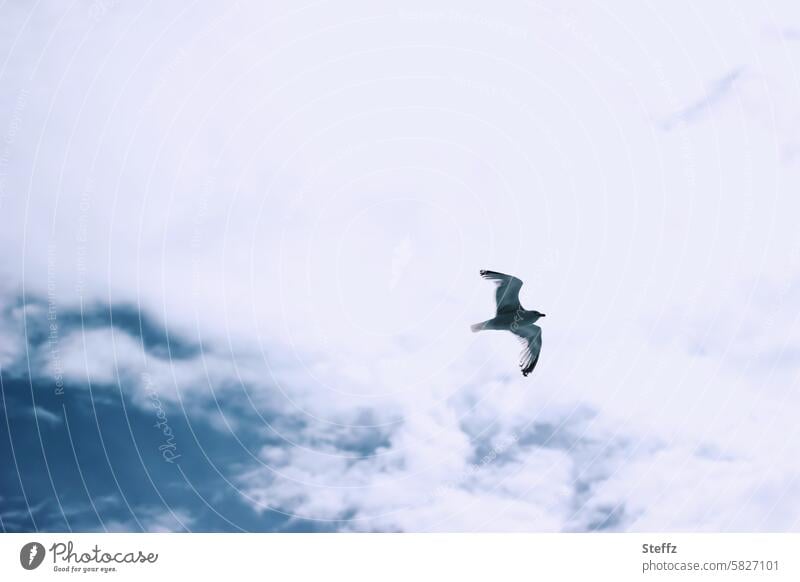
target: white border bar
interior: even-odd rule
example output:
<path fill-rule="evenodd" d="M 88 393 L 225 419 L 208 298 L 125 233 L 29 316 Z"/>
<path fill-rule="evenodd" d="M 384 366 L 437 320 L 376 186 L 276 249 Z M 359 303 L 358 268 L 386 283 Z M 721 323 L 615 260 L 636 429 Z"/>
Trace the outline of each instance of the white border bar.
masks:
<path fill-rule="evenodd" d="M 262 580 L 339 580 L 375 582 L 421 580 L 497 581 L 610 580 L 707 580 L 800 581 L 800 534 L 201 534 L 0 534 L 0 580 L 138 580 L 215 579 L 223 575 L 229 581 Z M 27 542 L 40 542 L 47 550 L 41 565 L 30 572 L 20 565 L 20 550 Z M 129 555 L 138 559 L 140 550 L 142 555 L 159 554 L 154 563 L 115 563 Z M 683 564 L 700 565 L 701 571 L 681 570 Z M 115 572 L 100 573 L 102 567 L 115 567 Z M 73 543 L 73 554 L 67 557 L 68 542 Z M 97 572 L 82 572 L 83 567 L 98 568 Z M 107 558 L 111 563 L 98 563 Z"/>

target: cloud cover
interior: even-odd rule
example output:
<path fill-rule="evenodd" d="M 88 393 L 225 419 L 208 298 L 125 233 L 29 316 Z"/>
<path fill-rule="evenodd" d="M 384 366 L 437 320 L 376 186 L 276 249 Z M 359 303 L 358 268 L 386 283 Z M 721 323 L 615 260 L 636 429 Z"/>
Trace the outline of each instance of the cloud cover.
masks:
<path fill-rule="evenodd" d="M 130 440 L 116 460 L 104 445 L 91 460 L 70 454 L 59 462 L 83 469 L 133 461 L 142 482 L 133 493 L 112 472 L 101 487 L 128 516 L 92 508 L 93 478 L 84 476 L 85 499 L 73 511 L 53 501 L 58 469 L 48 491 L 32 491 L 24 476 L 3 483 L 3 528 L 49 527 L 208 529 L 484 530 L 797 530 L 800 498 L 796 441 L 800 240 L 796 232 L 798 57 L 796 39 L 784 32 L 800 25 L 800 15 L 790 2 L 761 7 L 618 4 L 613 8 L 515 2 L 500 14 L 483 5 L 336 3 L 170 7 L 97 2 L 3 7 L 0 98 L 3 303 L 0 354 L 9 423 L 3 454 L 12 460 L 15 440 L 39 446 L 49 476 L 47 431 L 66 431 L 72 406 L 98 429 L 74 437 L 88 447 L 110 432 Z M 546 312 L 544 352 L 535 377 L 525 380 L 514 369 L 517 345 L 510 337 L 470 334 L 467 326 L 492 312 L 491 292 L 476 275 L 482 266 L 516 274 L 524 280 L 523 304 Z M 152 393 L 166 410 L 183 456 L 175 467 L 160 456 Z M 64 520 L 36 519 L 37 497 Z M 156 520 L 158 506 L 178 517 Z"/>

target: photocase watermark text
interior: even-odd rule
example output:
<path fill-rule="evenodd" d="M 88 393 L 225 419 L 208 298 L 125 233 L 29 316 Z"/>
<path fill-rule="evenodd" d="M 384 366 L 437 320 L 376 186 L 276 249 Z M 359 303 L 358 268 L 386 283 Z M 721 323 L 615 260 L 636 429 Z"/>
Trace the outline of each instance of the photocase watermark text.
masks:
<path fill-rule="evenodd" d="M 173 430 L 169 424 L 165 409 L 155 389 L 151 375 L 147 373 L 142 373 L 142 380 L 146 392 L 153 405 L 156 412 L 157 421 L 153 426 L 161 431 L 165 439 L 164 441 L 158 448 L 164 460 L 170 463 L 173 463 L 182 456 L 177 452 L 177 447 Z"/>

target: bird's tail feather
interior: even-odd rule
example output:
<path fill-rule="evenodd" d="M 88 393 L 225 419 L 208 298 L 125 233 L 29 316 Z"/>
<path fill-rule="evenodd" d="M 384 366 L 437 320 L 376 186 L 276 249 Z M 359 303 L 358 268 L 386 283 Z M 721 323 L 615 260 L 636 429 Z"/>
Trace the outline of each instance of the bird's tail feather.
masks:
<path fill-rule="evenodd" d="M 492 320 L 489 320 L 471 325 L 471 329 L 473 333 L 474 333 L 487 329 L 487 324 Z"/>

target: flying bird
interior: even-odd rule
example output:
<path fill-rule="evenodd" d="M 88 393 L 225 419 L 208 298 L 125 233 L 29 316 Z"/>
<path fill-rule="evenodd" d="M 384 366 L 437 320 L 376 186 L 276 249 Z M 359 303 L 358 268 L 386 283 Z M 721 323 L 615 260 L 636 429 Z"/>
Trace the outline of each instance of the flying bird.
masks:
<path fill-rule="evenodd" d="M 534 323 L 546 315 L 535 310 L 531 311 L 523 309 L 519 299 L 519 292 L 523 284 L 521 280 L 513 276 L 489 270 L 480 270 L 481 277 L 496 282 L 496 316 L 486 321 L 472 325 L 470 329 L 474 332 L 485 330 L 499 330 L 510 331 L 517 336 L 524 346 L 521 356 L 520 366 L 523 376 L 527 376 L 535 367 L 539 358 L 542 342 L 541 328 Z"/>

